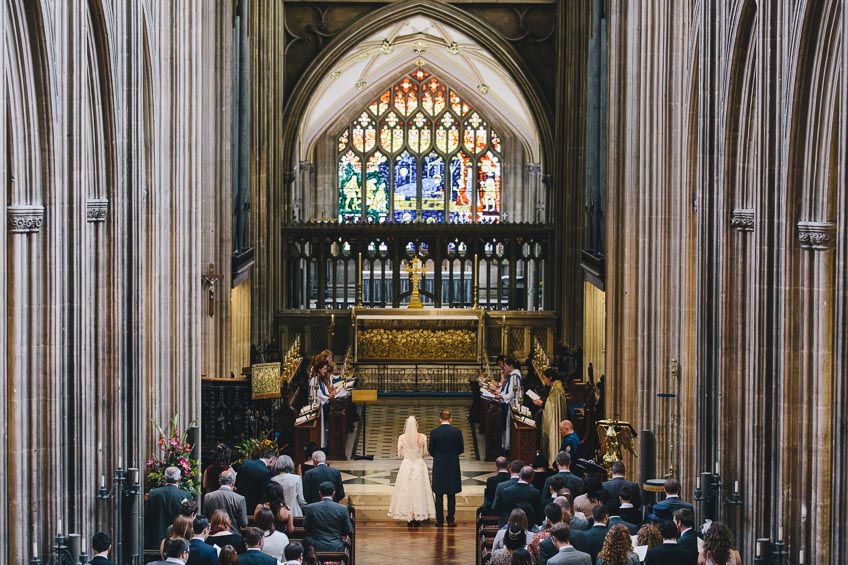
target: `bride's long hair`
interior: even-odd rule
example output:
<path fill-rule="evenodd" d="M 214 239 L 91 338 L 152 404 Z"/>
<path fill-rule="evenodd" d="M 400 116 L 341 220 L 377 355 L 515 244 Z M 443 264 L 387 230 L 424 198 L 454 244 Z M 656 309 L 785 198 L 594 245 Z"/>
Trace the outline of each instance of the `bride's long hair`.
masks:
<path fill-rule="evenodd" d="M 407 418 L 402 438 L 402 443 L 406 446 L 413 447 L 418 445 L 419 432 L 418 431 L 418 422 L 416 416 L 411 415 Z"/>

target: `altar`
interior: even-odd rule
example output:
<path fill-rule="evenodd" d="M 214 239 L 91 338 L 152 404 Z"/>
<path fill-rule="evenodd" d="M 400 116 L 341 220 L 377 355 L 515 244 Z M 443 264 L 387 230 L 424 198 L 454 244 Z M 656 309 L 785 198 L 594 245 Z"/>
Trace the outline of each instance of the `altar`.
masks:
<path fill-rule="evenodd" d="M 392 309 L 354 308 L 351 313 L 353 335 L 354 359 L 356 363 L 384 363 L 388 362 L 409 363 L 481 363 L 483 359 L 485 330 L 483 310 L 477 309 Z"/>

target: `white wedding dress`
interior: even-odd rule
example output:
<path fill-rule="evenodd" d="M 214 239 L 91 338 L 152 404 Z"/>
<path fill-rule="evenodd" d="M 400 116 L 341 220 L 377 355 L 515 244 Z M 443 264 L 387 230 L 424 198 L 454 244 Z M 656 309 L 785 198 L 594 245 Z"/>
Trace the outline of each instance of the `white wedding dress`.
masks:
<path fill-rule="evenodd" d="M 388 516 L 394 519 L 408 521 L 421 521 L 431 518 L 435 518 L 435 508 L 428 468 L 424 460 L 429 454 L 427 450 L 427 437 L 423 434 L 418 433 L 417 422 L 414 416 L 410 416 L 406 422 L 404 434 L 399 437 L 398 444 L 398 455 L 403 458 L 397 477 L 388 512 Z"/>

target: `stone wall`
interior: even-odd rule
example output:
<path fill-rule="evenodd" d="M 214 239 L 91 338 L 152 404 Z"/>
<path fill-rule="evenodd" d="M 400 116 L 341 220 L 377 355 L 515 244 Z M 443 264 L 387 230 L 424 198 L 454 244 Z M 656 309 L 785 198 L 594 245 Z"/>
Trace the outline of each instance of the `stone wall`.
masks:
<path fill-rule="evenodd" d="M 845 553 L 848 529 L 838 510 L 848 503 L 841 465 L 846 459 L 846 228 L 846 34 L 846 8 L 842 1 L 802 2 L 610 2 L 610 93 L 607 231 L 607 343 L 608 413 L 615 412 L 658 435 L 658 475 L 671 469 L 682 476 L 685 496 L 691 496 L 696 471 L 712 470 L 717 460 L 726 485 L 740 480 L 743 504 L 740 510 L 722 503 L 720 517 L 737 531 L 744 560 L 753 558 L 755 537 L 776 538 L 780 525 L 785 528 L 793 562 L 803 548 L 807 563 L 837 563 Z M 675 392 L 672 422 L 663 418 L 657 392 Z"/>
<path fill-rule="evenodd" d="M 229 218 L 229 83 L 232 20 L 228 3 L 108 0 L 46 2 L 11 0 L 0 2 L 0 155 L 0 186 L 4 186 L 2 249 L 4 268 L 0 269 L 0 340 L 6 347 L 0 369 L 0 420 L 7 422 L 0 446 L 7 462 L 0 489 L 1 562 L 28 562 L 35 540 L 42 556 L 58 530 L 91 536 L 99 528 L 115 531 L 114 505 L 95 498 L 100 476 L 112 477 L 117 463 L 140 467 L 156 445 L 150 419 L 164 423 L 177 411 L 183 426 L 199 416 L 200 374 L 229 369 L 229 348 L 211 348 L 225 327 L 226 309 L 215 318 L 207 317 L 201 274 L 213 262 L 218 270 L 229 271 L 229 224 L 220 222 Z"/>

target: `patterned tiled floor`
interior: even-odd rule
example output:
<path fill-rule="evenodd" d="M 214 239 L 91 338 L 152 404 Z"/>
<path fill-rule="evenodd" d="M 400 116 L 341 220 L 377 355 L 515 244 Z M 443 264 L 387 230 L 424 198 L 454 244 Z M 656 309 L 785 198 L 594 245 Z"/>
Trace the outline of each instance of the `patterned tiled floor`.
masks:
<path fill-rule="evenodd" d="M 374 455 L 374 460 L 356 460 L 332 461 L 331 465 L 340 470 L 346 493 L 351 501 L 357 508 L 357 516 L 367 522 L 388 520 L 387 512 L 400 463 L 396 451 L 397 438 L 402 433 L 406 418 L 411 414 L 419 416 L 421 433 L 427 433 L 438 425 L 439 409 L 448 408 L 453 411 L 453 425 L 462 431 L 466 448 L 461 460 L 462 491 L 457 497 L 457 522 L 473 523 L 476 509 L 481 503 L 486 479 L 495 472 L 493 463 L 478 460 L 473 428 L 468 421 L 470 399 L 458 398 L 383 398 L 368 408 L 366 454 Z M 361 443 L 353 444 L 359 433 L 350 435 L 348 453 L 354 452 L 360 455 L 362 448 Z M 403 528 L 387 533 L 389 542 L 392 535 L 405 536 L 410 533 Z M 457 560 L 431 561 L 435 563 L 469 563 L 457 557 Z M 446 551 L 454 546 L 439 538 L 442 548 Z M 432 468 L 432 458 L 426 458 L 427 467 Z M 474 547 L 472 540 L 470 547 L 472 559 Z"/>
<path fill-rule="evenodd" d="M 366 439 L 365 454 L 374 455 L 375 459 L 397 459 L 397 439 L 403 432 L 406 419 L 411 415 L 416 415 L 419 420 L 419 432 L 427 434 L 439 424 L 438 414 L 441 408 L 451 409 L 453 416 L 453 425 L 462 431 L 465 444 L 465 452 L 461 457 L 462 461 L 478 460 L 472 428 L 468 422 L 470 399 L 454 399 L 410 398 L 382 398 L 376 403 L 367 407 Z M 362 449 L 361 438 L 357 433 L 356 453 L 360 453 Z"/>

